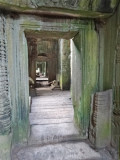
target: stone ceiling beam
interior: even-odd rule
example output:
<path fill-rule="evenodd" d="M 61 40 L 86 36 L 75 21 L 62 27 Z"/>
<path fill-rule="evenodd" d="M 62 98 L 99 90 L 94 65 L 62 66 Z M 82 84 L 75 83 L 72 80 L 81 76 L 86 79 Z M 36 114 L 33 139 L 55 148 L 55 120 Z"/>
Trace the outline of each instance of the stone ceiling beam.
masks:
<path fill-rule="evenodd" d="M 25 33 L 26 37 L 30 39 L 33 38 L 43 38 L 43 36 L 45 40 L 45 38 L 48 39 L 50 38 L 55 39 L 70 39 L 74 37 L 78 32 L 76 31 L 65 32 L 55 31 L 41 31 L 43 30 L 39 31 L 35 30 L 36 31 L 32 30 L 26 30 Z"/>
<path fill-rule="evenodd" d="M 0 8 L 11 12 L 15 12 L 23 14 L 31 14 L 45 16 L 62 16 L 78 18 L 106 18 L 112 15 L 114 12 L 117 6 L 118 6 L 119 0 L 97 0 L 70 0 L 72 1 L 66 0 L 46 0 L 42 1 L 34 0 L 24 0 L 26 1 L 16 0 L 17 1 L 11 0 L 12 1 L 6 0 L 7 1 L 0 0 Z"/>

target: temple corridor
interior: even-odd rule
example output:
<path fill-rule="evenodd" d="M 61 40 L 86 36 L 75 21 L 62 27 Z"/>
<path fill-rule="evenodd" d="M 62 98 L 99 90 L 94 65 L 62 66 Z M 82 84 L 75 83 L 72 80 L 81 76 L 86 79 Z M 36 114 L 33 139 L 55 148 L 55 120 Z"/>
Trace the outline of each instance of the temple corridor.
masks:
<path fill-rule="evenodd" d="M 10 0 L 0 0 L 0 160 L 120 160 L 120 0 Z"/>
<path fill-rule="evenodd" d="M 65 141 L 71 139 L 71 140 L 75 140 L 79 139 L 79 133 L 75 126 L 74 125 L 73 118 L 74 113 L 69 91 L 54 90 L 50 90 L 50 88 L 37 88 L 36 91 L 37 96 L 32 98 L 31 112 L 29 118 L 30 118 L 30 122 L 31 132 L 29 144 L 40 144 L 53 143 L 61 141 Z"/>
<path fill-rule="evenodd" d="M 52 90 L 48 87 L 36 88 L 36 96 L 32 98 L 31 111 L 29 115 L 30 125 L 30 135 L 28 141 L 28 145 L 26 146 L 16 146 L 12 154 L 12 160 L 113 160 L 113 158 L 107 150 L 100 150 L 94 151 L 96 150 L 92 149 L 92 145 L 86 140 L 82 140 L 80 137 L 79 130 L 75 125 L 74 120 L 74 112 L 72 103 L 71 98 L 70 91 Z"/>

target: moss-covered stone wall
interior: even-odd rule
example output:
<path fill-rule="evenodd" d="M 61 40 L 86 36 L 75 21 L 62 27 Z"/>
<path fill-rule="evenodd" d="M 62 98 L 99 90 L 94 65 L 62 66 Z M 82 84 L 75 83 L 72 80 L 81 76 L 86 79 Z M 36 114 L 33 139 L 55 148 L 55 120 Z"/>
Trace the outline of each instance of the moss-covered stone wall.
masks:
<path fill-rule="evenodd" d="M 16 20 L 16 21 L 8 17 L 7 20 L 7 28 L 6 33 L 7 31 L 8 52 L 8 68 L 9 80 L 10 86 L 9 84 L 10 92 L 11 106 L 12 110 L 11 114 L 12 126 L 12 144 L 14 144 L 27 141 L 29 124 L 28 116 L 29 108 L 29 99 L 28 80 L 28 57 L 27 42 L 25 37 L 24 32 L 20 32 L 19 20 Z M 17 32 L 17 37 L 16 35 Z"/>
<path fill-rule="evenodd" d="M 60 48 L 60 52 L 61 56 L 60 61 L 61 61 L 60 68 L 61 68 L 60 75 L 60 86 L 62 90 L 70 90 L 70 81 L 71 77 L 70 72 L 71 74 L 70 67 L 70 40 L 61 39 Z"/>
<path fill-rule="evenodd" d="M 78 35 L 75 36 L 71 43 L 72 47 L 71 46 L 72 52 L 72 94 L 74 107 L 75 113 L 75 120 L 78 125 L 80 129 L 80 132 L 83 137 L 87 137 L 88 135 L 88 127 L 89 125 L 90 111 L 91 95 L 97 91 L 98 89 L 98 37 L 96 31 L 94 30 L 94 26 L 93 22 L 91 26 L 91 22 L 88 26 L 88 28 L 86 29 L 81 30 Z"/>
<path fill-rule="evenodd" d="M 101 90 L 113 89 L 113 107 L 112 116 L 113 114 L 112 121 L 112 145 L 117 147 L 117 149 L 120 145 L 120 103 L 120 15 L 120 4 L 116 12 L 112 17 L 107 20 L 106 21 L 105 25 L 104 25 L 99 29 L 100 41 L 102 47 L 100 47 L 100 54 L 102 55 L 101 60 L 101 66 L 100 70 L 101 76 L 101 80 L 99 81 L 103 82 L 99 85 Z M 104 56 L 103 54 L 104 52 Z"/>
<path fill-rule="evenodd" d="M 54 21 L 51 20 L 53 19 L 50 19 L 43 21 L 43 19 L 39 17 L 34 16 L 32 17 L 25 15 L 21 15 L 21 17 L 17 19 L 13 19 L 8 16 L 7 19 L 7 28 L 6 32 L 7 36 L 7 41 L 9 42 L 7 47 L 8 51 L 8 59 L 9 83 L 11 104 L 12 112 L 11 116 L 12 120 L 12 143 L 13 145 L 17 143 L 26 142 L 29 135 L 29 120 L 28 116 L 29 112 L 29 105 L 28 100 L 29 102 L 29 96 L 28 69 L 28 51 L 27 40 L 25 36 L 25 32 L 28 28 L 29 29 L 39 32 L 40 31 L 53 31 L 53 27 L 55 32 L 56 31 L 57 31 L 59 35 L 61 32 L 68 33 L 70 28 L 71 32 L 78 31 L 79 28 L 84 26 L 85 24 L 86 26 L 86 22 L 80 20 L 62 19 L 54 19 Z"/>
<path fill-rule="evenodd" d="M 42 32 L 47 31 L 52 32 L 53 30 L 60 35 L 61 32 L 64 33 L 74 32 L 77 33 L 71 41 L 72 62 L 71 60 L 72 69 L 71 73 L 72 81 L 71 91 L 75 113 L 75 120 L 80 129 L 81 137 L 86 138 L 88 137 L 88 131 L 90 115 L 90 111 L 91 95 L 98 91 L 102 91 L 113 88 L 114 94 L 113 114 L 112 137 L 112 143 L 115 147 L 119 145 L 120 137 L 119 139 L 120 132 L 118 123 L 120 118 L 120 97 L 119 93 L 120 87 L 119 77 L 120 73 L 119 57 L 119 53 L 120 27 L 120 7 L 117 11 L 112 18 L 102 21 L 70 19 L 63 19 L 42 18 L 35 16 L 22 15 L 17 19 L 13 19 L 8 16 L 7 18 L 6 31 L 6 39 L 8 43 L 7 47 L 8 51 L 8 60 L 9 82 L 9 87 L 10 91 L 9 93 L 12 111 L 11 117 L 12 125 L 11 135 L 4 137 L 1 145 L 5 144 L 0 150 L 3 154 L 2 160 L 4 160 L 4 157 L 9 155 L 11 142 L 10 139 L 12 135 L 12 140 L 13 144 L 27 141 L 29 130 L 29 122 L 28 118 L 29 108 L 28 98 L 29 100 L 28 83 L 28 54 L 27 41 L 25 36 L 25 32 L 27 29 L 37 31 L 37 32 L 42 31 Z M 91 4 L 92 9 L 96 11 L 96 9 L 102 12 L 99 6 L 103 6 L 105 10 L 103 12 L 110 12 L 114 10 L 114 8 L 118 1 L 113 1 L 107 0 L 105 4 L 103 5 L 103 1 L 97 1 L 93 0 L 94 8 Z M 85 1 L 81 1 L 81 5 L 85 6 Z M 4 5 L 8 5 L 8 1 L 4 1 Z M 7 153 L 4 154 L 3 149 L 7 149 Z M 11 0 L 11 4 L 18 3 L 15 0 L 14 3 Z M 69 51 L 68 46 L 65 50 Z M 87 9 L 83 7 L 85 11 L 89 9 Z M 2 0 L 0 4 L 3 4 Z M 106 11 L 106 6 L 108 7 Z M 59 71 L 59 76 L 61 74 Z"/>

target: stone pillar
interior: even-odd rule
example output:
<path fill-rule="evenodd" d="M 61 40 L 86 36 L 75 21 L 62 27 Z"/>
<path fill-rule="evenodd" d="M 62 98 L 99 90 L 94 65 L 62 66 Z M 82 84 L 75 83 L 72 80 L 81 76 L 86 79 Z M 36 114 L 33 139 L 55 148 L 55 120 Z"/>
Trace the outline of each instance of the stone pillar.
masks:
<path fill-rule="evenodd" d="M 35 83 L 36 79 L 36 65 L 37 51 L 37 40 L 33 38 L 31 39 L 28 38 L 27 40 L 28 42 L 28 50 L 29 54 L 28 52 L 29 64 L 29 75 L 34 81 Z"/>
<path fill-rule="evenodd" d="M 45 78 L 46 76 L 46 71 L 47 73 L 46 66 L 46 61 L 45 63 L 45 69 L 44 67 L 45 74 Z"/>
<path fill-rule="evenodd" d="M 3 15 L 2 17 L 1 15 L 0 20 L 0 159 L 3 160 L 8 160 L 10 159 L 10 155 L 11 139 L 10 132 L 11 134 L 11 110 L 9 96 L 9 89 L 8 72 L 8 63 L 7 56 L 8 58 L 7 48 L 6 31 L 6 20 Z"/>
<path fill-rule="evenodd" d="M 36 61 L 34 59 L 31 61 L 31 65 L 30 76 L 34 81 L 35 83 L 36 79 Z"/>
<path fill-rule="evenodd" d="M 69 90 L 70 88 L 70 40 L 65 40 L 65 39 L 63 40 L 62 38 L 61 43 L 61 71 L 60 82 L 60 86 L 62 90 Z"/>
<path fill-rule="evenodd" d="M 56 61 L 58 60 L 54 59 L 50 59 L 48 63 L 48 76 L 49 82 L 54 81 L 52 80 L 56 80 Z"/>
<path fill-rule="evenodd" d="M 48 77 L 48 60 L 46 63 L 46 77 Z"/>

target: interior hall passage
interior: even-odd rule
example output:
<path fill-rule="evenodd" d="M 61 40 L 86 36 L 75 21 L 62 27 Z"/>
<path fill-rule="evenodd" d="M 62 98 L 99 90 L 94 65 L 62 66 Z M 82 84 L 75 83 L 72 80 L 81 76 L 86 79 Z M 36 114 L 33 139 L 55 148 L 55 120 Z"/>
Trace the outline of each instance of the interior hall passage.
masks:
<path fill-rule="evenodd" d="M 36 143 L 43 144 L 54 143 L 62 141 L 75 140 L 79 139 L 79 132 L 75 126 L 74 123 L 74 113 L 72 103 L 70 96 L 70 91 L 51 90 L 48 88 L 37 88 L 36 91 L 37 96 L 32 98 L 31 112 L 29 116 L 30 120 L 31 131 L 30 135 L 30 139 L 29 143 L 32 144 L 38 144 Z"/>

